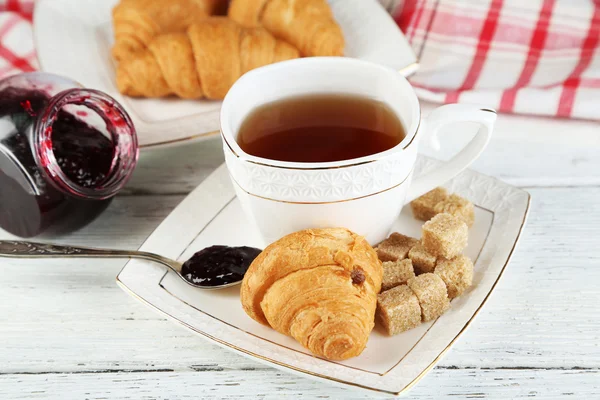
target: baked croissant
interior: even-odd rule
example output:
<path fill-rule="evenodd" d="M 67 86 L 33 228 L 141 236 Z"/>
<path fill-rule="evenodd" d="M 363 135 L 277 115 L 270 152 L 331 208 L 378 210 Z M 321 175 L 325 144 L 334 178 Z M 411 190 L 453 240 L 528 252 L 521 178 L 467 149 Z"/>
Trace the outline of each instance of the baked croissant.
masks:
<path fill-rule="evenodd" d="M 175 33 L 158 36 L 151 42 L 146 50 L 142 50 L 120 63 L 117 69 L 117 85 L 120 92 L 128 96 L 161 97 L 173 94 L 183 98 L 197 98 L 222 99 L 233 84 L 242 74 L 252 69 L 272 63 L 299 57 L 298 50 L 287 43 L 276 39 L 262 28 L 244 28 L 225 17 L 210 17 L 201 23 L 190 26 L 187 33 Z"/>
<path fill-rule="evenodd" d="M 325 0 L 231 0 L 228 12 L 230 18 L 244 26 L 250 27 L 263 26 L 275 36 L 292 44 L 298 48 L 303 56 L 342 56 L 344 52 L 344 37 L 341 29 L 334 19 L 330 7 Z"/>
<path fill-rule="evenodd" d="M 253 262 L 246 273 L 241 288 L 241 302 L 246 313 L 255 320 L 295 339 L 316 355 L 333 360 L 342 360 L 359 355 L 365 347 L 374 324 L 377 296 L 381 288 L 382 278 L 382 265 L 373 249 L 364 238 L 342 228 L 330 228 L 300 231 L 287 236 L 268 246 Z"/>
<path fill-rule="evenodd" d="M 113 10 L 113 26 L 115 37 L 115 42 L 112 53 L 117 62 L 127 58 L 132 54 L 146 47 L 149 42 L 159 34 L 184 31 L 193 23 L 212 15 L 216 12 L 223 0 L 121 0 Z"/>

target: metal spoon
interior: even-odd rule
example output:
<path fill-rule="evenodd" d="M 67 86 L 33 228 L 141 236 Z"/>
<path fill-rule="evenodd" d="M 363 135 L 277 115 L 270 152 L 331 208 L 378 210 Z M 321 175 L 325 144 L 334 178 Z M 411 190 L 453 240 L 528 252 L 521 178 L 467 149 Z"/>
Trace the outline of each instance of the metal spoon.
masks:
<path fill-rule="evenodd" d="M 22 241 L 4 241 L 0 240 L 0 257 L 19 258 L 68 258 L 72 257 L 81 258 L 119 258 L 142 259 L 156 262 L 165 266 L 175 273 L 186 283 L 194 287 L 206 290 L 220 289 L 233 286 L 241 283 L 241 280 L 234 281 L 220 285 L 206 286 L 188 281 L 181 273 L 182 263 L 153 253 L 137 251 L 102 249 L 95 248 L 68 246 Z"/>

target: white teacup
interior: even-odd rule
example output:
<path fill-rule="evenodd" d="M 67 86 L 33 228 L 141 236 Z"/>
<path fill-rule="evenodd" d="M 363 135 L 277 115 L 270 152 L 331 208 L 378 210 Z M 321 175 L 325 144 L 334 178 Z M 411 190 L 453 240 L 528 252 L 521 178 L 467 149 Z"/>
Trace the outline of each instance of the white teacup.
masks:
<path fill-rule="evenodd" d="M 365 237 L 374 245 L 386 237 L 404 204 L 449 180 L 473 162 L 488 144 L 497 114 L 492 110 L 473 105 L 452 104 L 439 107 L 422 122 L 419 102 L 409 82 L 401 75 L 392 69 L 372 63 L 350 58 L 327 58 L 315 57 L 282 62 L 254 70 L 241 77 L 230 90 L 223 103 L 221 113 L 221 130 L 226 161 L 237 195 L 246 214 L 257 226 L 265 241 L 269 243 L 289 233 L 308 228 L 331 227 L 345 227 Z M 404 126 L 406 137 L 400 144 L 384 152 L 356 159 L 323 163 L 302 163 L 284 162 L 255 157 L 242 151 L 236 140 L 243 121 L 257 107 L 289 97 L 326 93 L 353 94 L 384 102 L 396 113 Z M 441 167 L 413 180 L 412 176 L 420 137 L 426 134 L 435 141 L 441 126 L 459 121 L 475 122 L 481 125 L 478 133 L 459 153 Z"/>

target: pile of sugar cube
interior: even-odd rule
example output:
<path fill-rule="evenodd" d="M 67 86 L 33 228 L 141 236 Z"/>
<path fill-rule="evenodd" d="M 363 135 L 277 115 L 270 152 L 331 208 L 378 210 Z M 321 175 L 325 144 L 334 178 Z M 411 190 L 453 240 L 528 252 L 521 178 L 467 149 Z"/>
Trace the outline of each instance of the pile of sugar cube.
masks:
<path fill-rule="evenodd" d="M 383 263 L 383 273 L 382 292 L 378 295 L 377 310 L 377 318 L 390 336 L 413 328 L 424 322 L 436 319 L 449 309 L 451 299 L 461 295 L 473 282 L 473 262 L 462 253 L 468 244 L 468 228 L 474 224 L 474 207 L 471 202 L 455 194 L 450 194 L 443 188 L 437 188 L 411 202 L 414 217 L 426 221 L 422 228 L 422 236 L 420 240 L 397 233 L 393 233 L 376 247 L 378 257 Z"/>

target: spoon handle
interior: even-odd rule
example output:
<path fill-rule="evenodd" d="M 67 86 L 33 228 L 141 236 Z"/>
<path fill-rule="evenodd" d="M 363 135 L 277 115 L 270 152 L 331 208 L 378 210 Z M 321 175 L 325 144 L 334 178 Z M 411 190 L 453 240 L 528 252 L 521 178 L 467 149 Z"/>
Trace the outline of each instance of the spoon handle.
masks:
<path fill-rule="evenodd" d="M 181 269 L 179 263 L 159 255 L 145 252 L 81 247 L 22 241 L 0 240 L 0 257 L 23 258 L 63 258 L 70 257 L 93 258 L 138 258 L 158 262 L 177 272 Z"/>
<path fill-rule="evenodd" d="M 13 257 L 45 257 L 43 258 L 76 256 L 85 257 L 129 257 L 130 252 L 119 250 L 111 250 L 70 246 L 60 245 L 22 241 L 0 241 L 0 256 Z"/>

